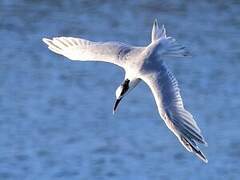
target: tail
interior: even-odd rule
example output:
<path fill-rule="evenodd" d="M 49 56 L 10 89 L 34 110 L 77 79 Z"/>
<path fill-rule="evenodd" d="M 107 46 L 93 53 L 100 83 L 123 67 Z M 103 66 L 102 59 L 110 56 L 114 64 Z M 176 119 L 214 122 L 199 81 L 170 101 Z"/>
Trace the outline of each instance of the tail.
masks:
<path fill-rule="evenodd" d="M 159 44 L 159 48 L 158 52 L 162 55 L 161 56 L 182 57 L 185 57 L 190 55 L 190 54 L 186 49 L 185 47 L 177 43 L 175 39 L 171 37 L 167 37 L 166 32 L 164 25 L 163 24 L 161 29 L 160 30 L 158 24 L 157 19 L 155 19 L 152 30 L 152 43 L 157 43 Z"/>

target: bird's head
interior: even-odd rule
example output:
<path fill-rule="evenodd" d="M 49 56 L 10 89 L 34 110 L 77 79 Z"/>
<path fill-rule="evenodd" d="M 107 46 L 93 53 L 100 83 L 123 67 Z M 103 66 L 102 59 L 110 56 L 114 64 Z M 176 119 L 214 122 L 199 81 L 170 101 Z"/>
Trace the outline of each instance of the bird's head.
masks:
<path fill-rule="evenodd" d="M 113 114 L 115 113 L 119 104 L 123 97 L 127 95 L 138 83 L 141 80 L 139 79 L 135 79 L 130 81 L 129 79 L 125 79 L 121 85 L 117 88 L 116 93 L 116 98 L 113 109 Z"/>
<path fill-rule="evenodd" d="M 113 110 L 113 114 L 114 114 L 119 104 L 122 99 L 127 93 L 129 89 L 130 80 L 126 79 L 125 79 L 123 83 L 116 89 L 116 94 L 115 92 L 116 98 L 116 100 L 114 104 Z"/>

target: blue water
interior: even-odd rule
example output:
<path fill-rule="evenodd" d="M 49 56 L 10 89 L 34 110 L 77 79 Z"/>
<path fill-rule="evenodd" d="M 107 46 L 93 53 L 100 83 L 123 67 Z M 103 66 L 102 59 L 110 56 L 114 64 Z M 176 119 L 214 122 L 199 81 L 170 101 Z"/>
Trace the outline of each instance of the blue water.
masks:
<path fill-rule="evenodd" d="M 94 179 L 109 180 L 160 180 L 185 179 L 238 180 L 240 173 L 240 133 L 239 129 L 240 105 L 240 32 L 240 4 L 238 0 L 216 1 L 203 0 L 198 2 L 170 0 L 160 1 L 135 1 L 82 1 L 74 0 L 68 1 L 0 0 L 0 146 L 0 180 L 90 180 Z M 202 163 L 198 158 L 187 152 L 167 128 L 159 116 L 151 92 L 143 82 L 123 100 L 116 115 L 112 116 L 112 108 L 115 96 L 115 90 L 122 81 L 124 77 L 123 71 L 114 65 L 102 63 L 84 62 L 72 62 L 49 51 L 41 41 L 42 37 L 63 36 L 77 36 L 97 41 L 116 40 L 135 45 L 147 45 L 150 41 L 151 26 L 154 18 L 158 18 L 160 23 L 165 24 L 168 34 L 187 46 L 192 53 L 192 58 L 182 59 L 170 59 L 166 62 L 178 79 L 185 106 L 194 116 L 203 132 L 210 147 L 200 147 L 210 160 L 208 164 Z"/>

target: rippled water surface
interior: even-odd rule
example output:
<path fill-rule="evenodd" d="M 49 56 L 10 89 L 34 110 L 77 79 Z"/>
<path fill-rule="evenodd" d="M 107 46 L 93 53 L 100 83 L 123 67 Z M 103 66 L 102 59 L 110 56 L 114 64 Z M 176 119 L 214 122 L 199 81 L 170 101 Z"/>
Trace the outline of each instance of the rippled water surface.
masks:
<path fill-rule="evenodd" d="M 240 4 L 239 0 L 219 1 L 202 0 L 198 2 L 173 0 L 169 1 L 136 1 L 112 1 L 108 0 L 100 1 L 81 1 L 73 0 L 69 1 L 11 0 L 0 0 L 0 38 L 1 45 L 0 52 L 0 180 L 89 180 L 96 179 L 123 180 L 196 179 L 238 180 L 240 173 L 240 134 L 239 130 L 240 102 L 240 32 Z M 115 40 L 136 45 L 147 45 L 150 40 L 150 34 L 153 18 L 158 18 L 160 23 L 165 24 L 168 34 L 187 46 L 192 53 L 192 58 L 182 59 L 170 59 L 166 61 L 178 79 L 186 108 L 193 114 L 208 141 L 209 147 L 201 147 L 208 157 L 210 163 L 206 165 L 185 150 L 159 117 L 151 92 L 143 82 L 121 103 L 118 113 L 113 117 L 112 108 L 115 96 L 115 90 L 124 78 L 123 71 L 114 65 L 102 63 L 72 62 L 50 52 L 41 41 L 41 37 L 63 36 L 78 36 L 92 40 L 99 41 Z"/>

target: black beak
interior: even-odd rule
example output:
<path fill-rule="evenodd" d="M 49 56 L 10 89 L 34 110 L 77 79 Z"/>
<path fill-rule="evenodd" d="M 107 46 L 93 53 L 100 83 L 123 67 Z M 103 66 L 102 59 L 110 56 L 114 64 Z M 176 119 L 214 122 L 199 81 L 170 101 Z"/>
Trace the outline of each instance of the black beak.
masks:
<path fill-rule="evenodd" d="M 118 106 L 124 95 L 128 90 L 129 88 L 129 84 L 130 80 L 128 79 L 127 79 L 122 83 L 121 87 L 122 85 L 122 91 L 119 98 L 117 99 L 116 99 L 113 109 L 113 115 L 115 113 Z"/>
<path fill-rule="evenodd" d="M 116 99 L 113 110 L 113 115 L 115 113 L 118 106 L 122 98 L 122 97 L 118 99 Z"/>

